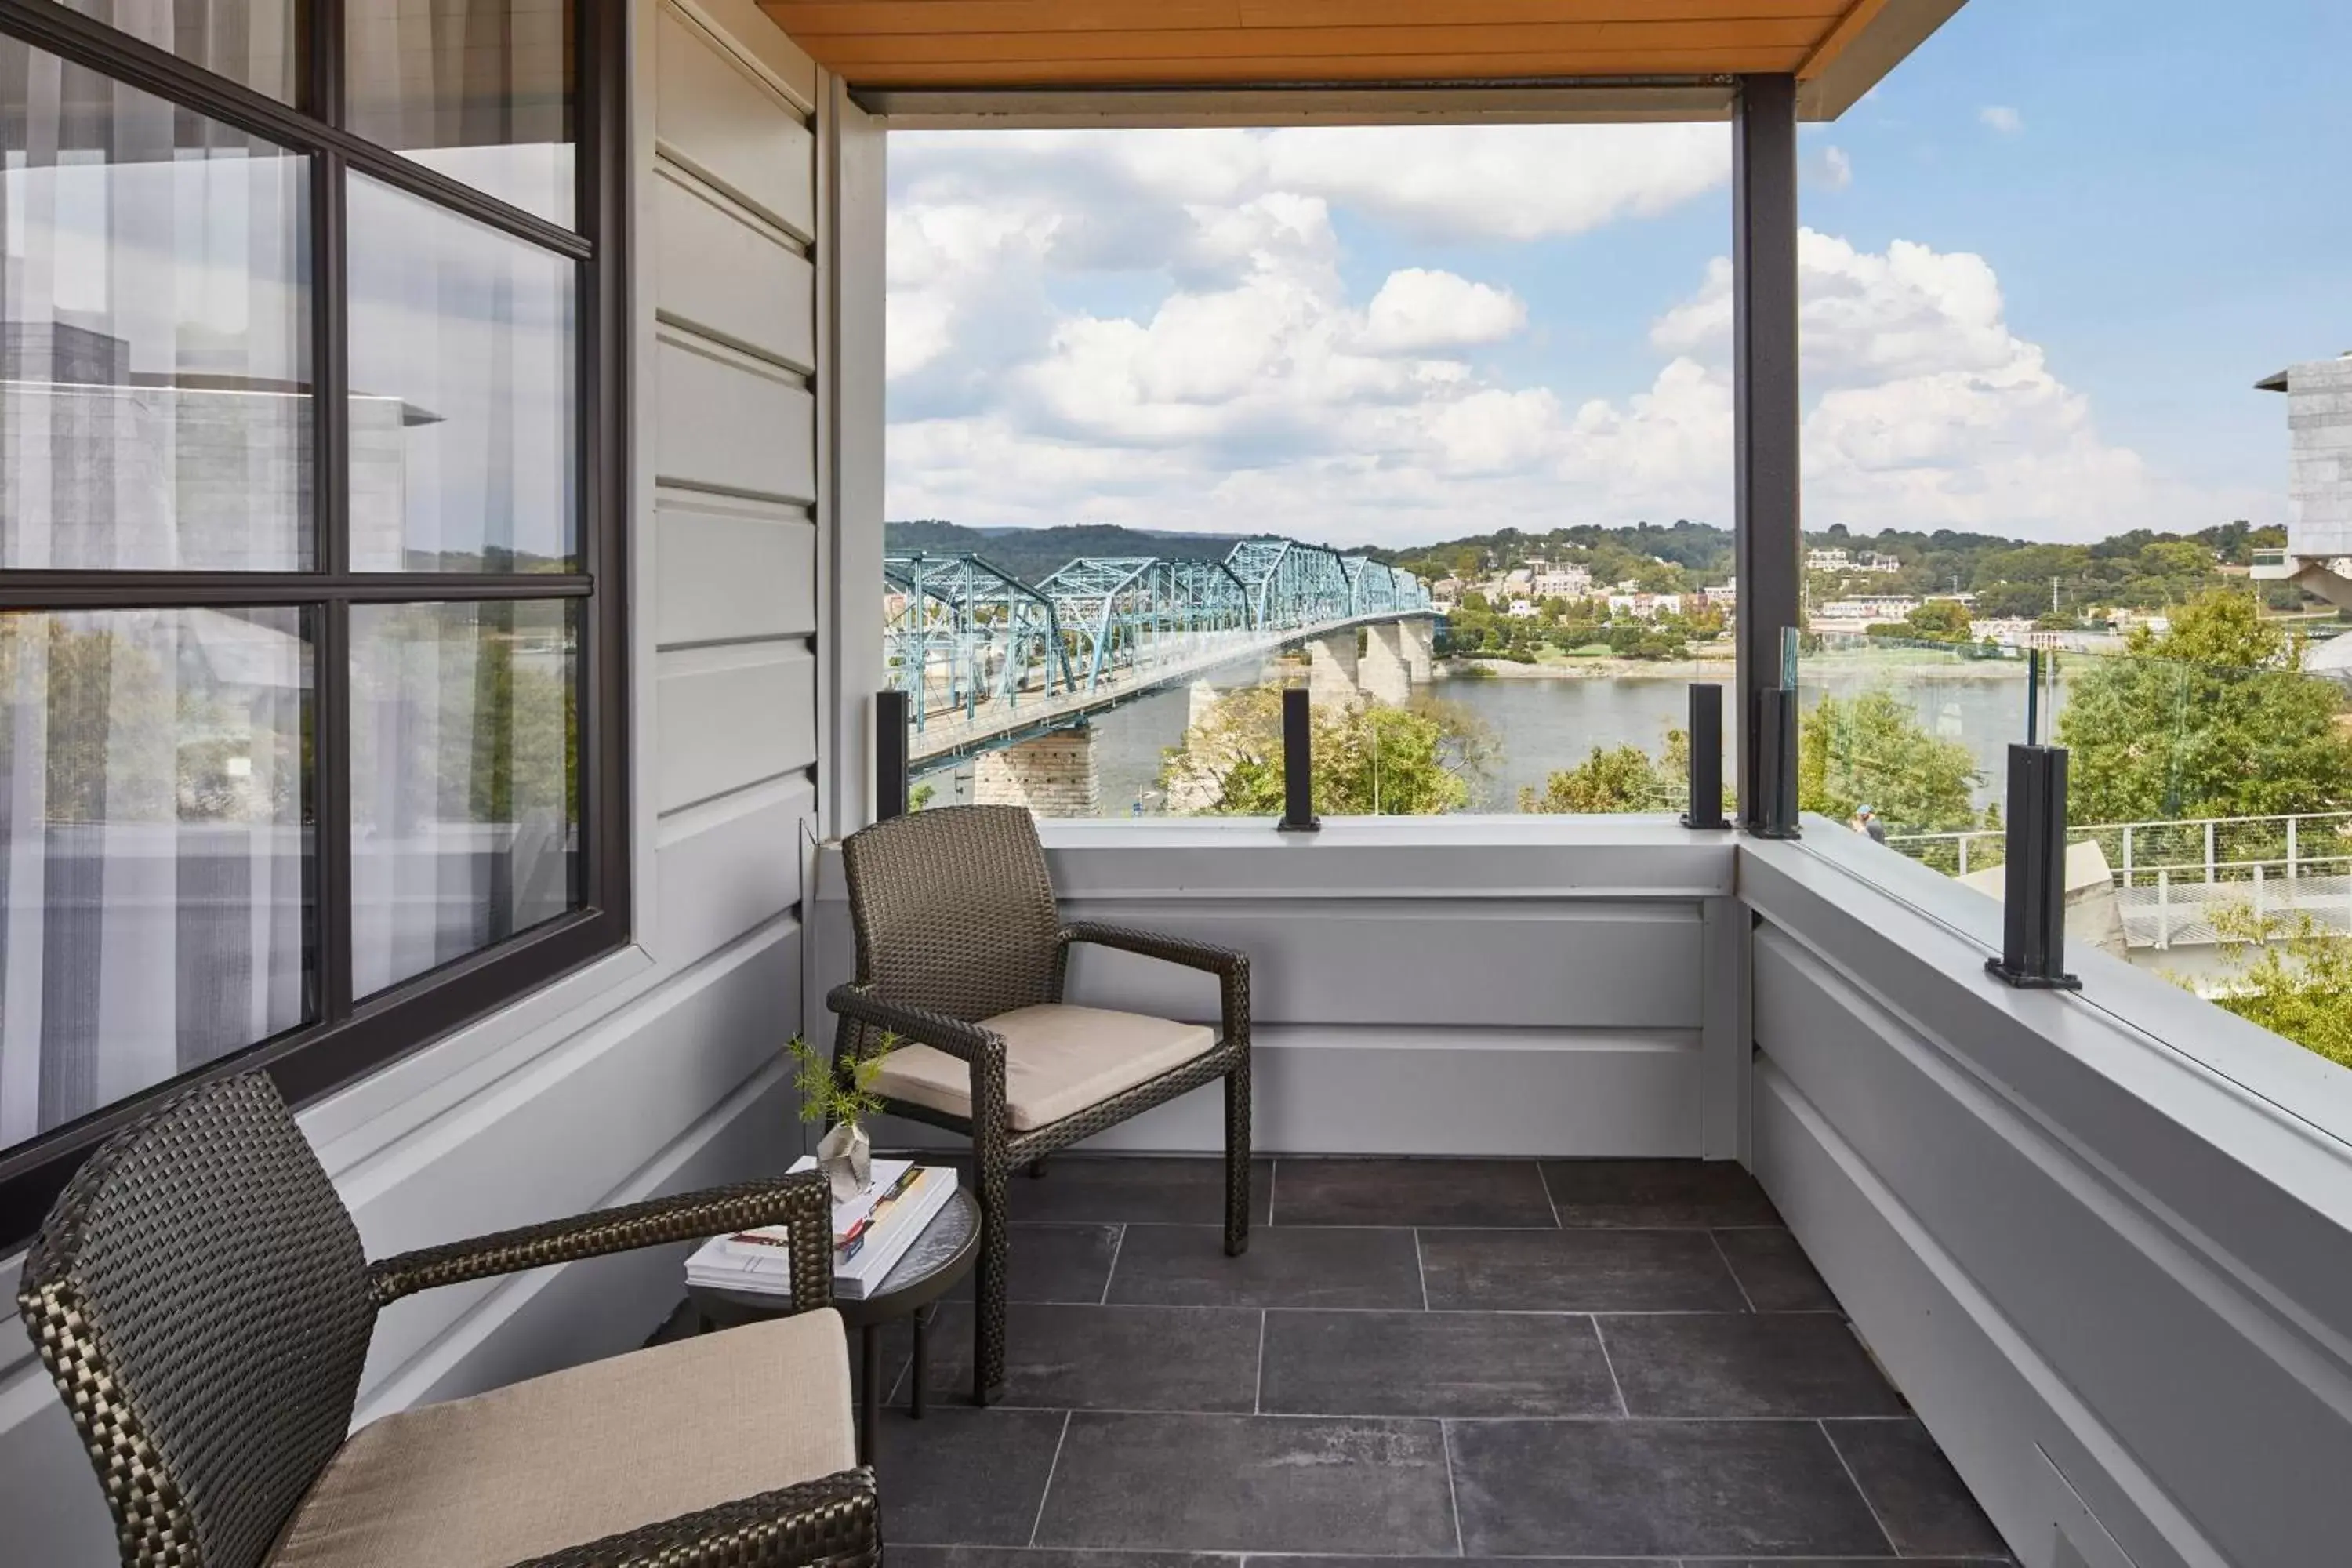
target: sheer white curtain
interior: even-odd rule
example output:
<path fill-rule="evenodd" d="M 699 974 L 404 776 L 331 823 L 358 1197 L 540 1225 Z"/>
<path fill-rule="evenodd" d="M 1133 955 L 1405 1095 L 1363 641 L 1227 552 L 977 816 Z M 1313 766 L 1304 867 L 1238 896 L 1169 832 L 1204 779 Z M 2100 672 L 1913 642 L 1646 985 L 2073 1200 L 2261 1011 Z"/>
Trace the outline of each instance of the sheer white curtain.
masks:
<path fill-rule="evenodd" d="M 0 569 L 298 568 L 308 557 L 310 425 L 303 163 L 14 40 L 0 38 Z M 0 1148 L 300 1022 L 304 1013 L 302 721 L 310 667 L 298 612 L 152 610 L 0 615 Z"/>

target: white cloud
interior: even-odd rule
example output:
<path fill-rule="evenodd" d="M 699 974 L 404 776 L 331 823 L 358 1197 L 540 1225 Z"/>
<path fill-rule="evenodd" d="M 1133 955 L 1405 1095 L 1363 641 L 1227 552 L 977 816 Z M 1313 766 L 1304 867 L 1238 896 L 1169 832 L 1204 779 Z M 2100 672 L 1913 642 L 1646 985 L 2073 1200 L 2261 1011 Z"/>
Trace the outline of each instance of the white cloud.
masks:
<path fill-rule="evenodd" d="M 1820 184 L 1832 191 L 1843 191 L 1852 185 L 1853 175 L 1851 157 L 1841 148 L 1833 144 L 1823 147 L 1815 177 Z"/>
<path fill-rule="evenodd" d="M 1674 189 L 1704 190 L 1710 176 L 1678 127 L 1485 129 L 1474 142 L 1440 135 L 1284 132 L 911 138 L 891 216 L 889 513 L 992 524 L 1119 521 L 1153 528 L 1267 529 L 1338 541 L 1405 542 L 1513 524 L 1731 515 L 1731 270 L 1717 258 L 1650 325 L 1658 367 L 1643 389 L 1580 401 L 1503 372 L 1493 347 L 1530 331 L 1529 304 L 1507 288 L 1433 268 L 1406 267 L 1351 289 L 1333 211 L 1344 205 L 1451 234 L 1457 216 L 1492 237 L 1559 233 L 1656 208 L 1666 197 L 1601 167 L 1621 153 Z M 1899 240 L 1874 251 L 1808 229 L 1800 239 L 1808 521 L 2080 537 L 2259 514 L 2264 500 L 2169 485 L 2137 454 L 2102 438 L 2087 404 L 2007 321 L 2000 282 L 1985 258 Z M 1533 170 L 1516 209 L 1493 195 L 1508 167 Z M 1477 201 L 1462 201 L 1432 175 L 1449 163 Z M 1637 157 L 1643 132 L 1674 131 Z"/>
<path fill-rule="evenodd" d="M 1997 132 L 2006 135 L 2016 135 L 2023 130 L 2021 115 L 2016 108 L 2001 105 L 1989 105 L 1979 109 L 1979 117 L 1981 122 Z"/>
<path fill-rule="evenodd" d="M 1395 353 L 1494 343 L 1513 335 L 1527 323 L 1527 307 L 1508 290 L 1472 281 L 1443 270 L 1407 268 L 1392 272 L 1370 303 L 1364 345 L 1374 353 Z"/>

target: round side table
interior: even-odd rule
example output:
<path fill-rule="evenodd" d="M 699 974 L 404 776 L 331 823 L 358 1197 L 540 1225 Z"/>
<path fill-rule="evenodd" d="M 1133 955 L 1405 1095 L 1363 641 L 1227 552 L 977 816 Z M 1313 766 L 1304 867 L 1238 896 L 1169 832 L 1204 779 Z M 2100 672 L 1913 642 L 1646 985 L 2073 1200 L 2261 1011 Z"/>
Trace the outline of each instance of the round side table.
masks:
<path fill-rule="evenodd" d="M 877 1287 L 862 1299 L 833 1301 L 846 1326 L 860 1334 L 860 1397 L 857 1416 L 857 1451 L 861 1464 L 875 1463 L 881 1389 L 879 1330 L 890 1322 L 911 1318 L 913 1333 L 911 1414 L 918 1420 L 924 1415 L 928 1321 L 940 1300 L 971 1271 L 979 1248 L 981 1224 L 976 1200 L 961 1185 Z M 688 1293 L 703 1330 L 738 1326 L 782 1315 L 789 1311 L 789 1299 L 761 1293 L 689 1286 Z"/>

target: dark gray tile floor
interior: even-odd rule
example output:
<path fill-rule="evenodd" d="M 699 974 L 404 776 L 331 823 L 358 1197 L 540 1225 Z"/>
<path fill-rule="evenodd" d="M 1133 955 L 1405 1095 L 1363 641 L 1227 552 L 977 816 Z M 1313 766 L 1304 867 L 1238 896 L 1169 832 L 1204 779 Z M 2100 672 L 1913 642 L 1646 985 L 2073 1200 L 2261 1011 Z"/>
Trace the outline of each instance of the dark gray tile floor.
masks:
<path fill-rule="evenodd" d="M 1759 1187 L 1737 1168 L 1675 1162 L 1260 1161 L 1255 1234 L 1244 1258 L 1222 1255 L 1216 1162 L 1057 1157 L 1042 1179 L 1013 1182 L 1008 1381 L 1002 1402 L 984 1412 L 963 1404 L 972 1352 L 969 1308 L 950 1303 L 929 1341 L 931 1408 L 920 1422 L 905 1410 L 907 1340 L 898 1337 L 877 1468 L 893 1568 L 1393 1568 L 1400 1557 L 1498 1568 L 1541 1559 L 1608 1568 L 1985 1568 L 2010 1561 L 1989 1522 L 1860 1342 Z"/>

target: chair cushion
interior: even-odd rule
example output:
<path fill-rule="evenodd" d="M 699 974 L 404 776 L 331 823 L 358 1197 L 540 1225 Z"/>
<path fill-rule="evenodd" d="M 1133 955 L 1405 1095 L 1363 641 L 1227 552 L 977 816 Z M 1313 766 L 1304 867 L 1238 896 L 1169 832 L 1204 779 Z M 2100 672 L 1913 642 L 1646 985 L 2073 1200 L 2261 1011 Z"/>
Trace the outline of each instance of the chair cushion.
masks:
<path fill-rule="evenodd" d="M 847 1358 L 840 1317 L 828 1309 L 621 1355 L 457 1400 L 417 1407 L 377 1420 L 349 1437 L 305 1497 L 268 1560 L 268 1568 L 497 1568 L 856 1466 Z"/>
<path fill-rule="evenodd" d="M 1217 1036 L 1209 1027 L 1112 1010 L 1055 1004 L 1024 1007 L 983 1019 L 982 1026 L 998 1033 L 1006 1043 L 1008 1121 L 1014 1131 L 1032 1131 L 1076 1113 L 1156 1078 L 1214 1048 Z M 971 1115 L 970 1067 L 963 1060 L 928 1046 L 903 1044 L 885 1057 L 877 1080 L 878 1090 L 888 1097 L 960 1118 Z"/>

